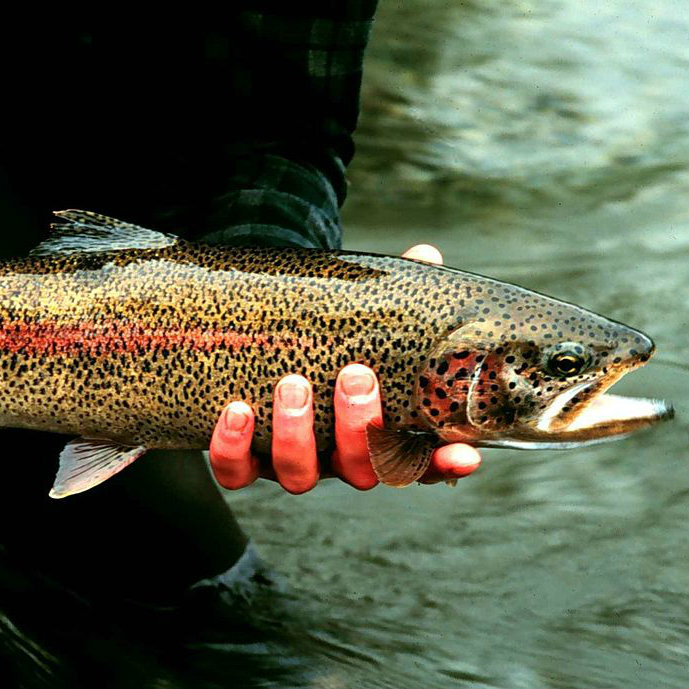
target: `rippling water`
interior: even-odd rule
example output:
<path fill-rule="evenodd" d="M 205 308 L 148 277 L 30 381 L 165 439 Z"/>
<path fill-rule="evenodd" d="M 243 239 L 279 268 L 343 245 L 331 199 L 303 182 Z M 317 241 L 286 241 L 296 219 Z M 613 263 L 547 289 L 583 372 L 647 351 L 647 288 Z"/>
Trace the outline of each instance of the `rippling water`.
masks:
<path fill-rule="evenodd" d="M 683 3 L 667 0 L 594 3 L 489 0 L 461 2 L 383 0 L 369 53 L 357 154 L 345 218 L 347 247 L 397 254 L 415 242 L 433 242 L 444 252 L 447 264 L 515 282 L 582 305 L 649 332 L 659 348 L 655 360 L 617 387 L 622 393 L 672 398 L 678 411 L 675 422 L 618 443 L 563 453 L 486 450 L 482 470 L 453 489 L 437 486 L 359 493 L 331 481 L 299 499 L 264 481 L 228 498 L 264 557 L 282 577 L 282 588 L 269 588 L 237 611 L 235 639 L 197 645 L 194 671 L 144 636 L 111 636 L 84 612 L 82 622 L 94 632 L 81 650 L 87 663 L 107 662 L 113 669 L 103 686 L 126 686 L 127 677 L 146 675 L 150 687 L 256 686 L 330 689 L 490 687 L 513 688 L 686 687 L 689 683 L 687 418 L 689 411 L 689 234 L 687 186 L 689 150 L 689 16 Z M 0 626 L 14 653 L 43 670 L 35 686 L 54 686 L 61 660 L 22 636 L 3 617 Z M 59 615 L 59 604 L 45 593 L 41 605 Z"/>
<path fill-rule="evenodd" d="M 516 282 L 590 308 L 649 332 L 659 348 L 655 360 L 616 387 L 622 393 L 671 398 L 678 409 L 676 422 L 624 441 L 566 453 L 486 451 L 483 469 L 453 489 L 440 486 L 359 494 L 332 482 L 297 500 L 264 483 L 231 499 L 264 555 L 286 576 L 291 592 L 310 621 L 302 639 L 313 655 L 304 685 L 322 687 L 567 687 L 686 687 L 689 683 L 687 414 L 689 410 L 689 244 L 687 162 L 689 155 L 689 17 L 680 2 L 503 2 L 383 2 L 371 45 L 350 197 L 345 211 L 346 243 L 349 248 L 396 253 L 421 240 L 439 245 L 448 264 Z"/>

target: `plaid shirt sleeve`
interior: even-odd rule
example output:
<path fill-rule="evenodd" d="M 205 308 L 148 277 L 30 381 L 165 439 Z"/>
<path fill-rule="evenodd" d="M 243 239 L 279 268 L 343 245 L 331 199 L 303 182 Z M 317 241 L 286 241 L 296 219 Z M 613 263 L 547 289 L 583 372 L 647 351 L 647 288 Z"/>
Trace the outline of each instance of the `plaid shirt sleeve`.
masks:
<path fill-rule="evenodd" d="M 252 3 L 251 8 L 239 12 L 229 33 L 212 38 L 236 110 L 233 114 L 233 130 L 222 151 L 228 173 L 226 191 L 213 200 L 204 241 L 235 245 L 265 245 L 334 248 L 341 246 L 339 211 L 346 194 L 345 169 L 353 154 L 352 134 L 357 122 L 363 58 L 376 5 L 376 0 L 322 1 L 307 10 L 299 3 Z"/>

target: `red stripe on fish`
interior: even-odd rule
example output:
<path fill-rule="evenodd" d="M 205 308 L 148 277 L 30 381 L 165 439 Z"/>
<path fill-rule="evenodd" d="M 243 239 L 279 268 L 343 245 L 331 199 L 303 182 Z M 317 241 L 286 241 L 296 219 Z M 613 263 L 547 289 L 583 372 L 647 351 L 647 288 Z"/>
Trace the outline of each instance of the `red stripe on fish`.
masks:
<path fill-rule="evenodd" d="M 306 336 L 296 337 L 258 333 L 245 333 L 229 330 L 213 330 L 205 328 L 175 328 L 147 327 L 136 325 L 63 324 L 51 322 L 30 323 L 17 322 L 0 327 L 0 351 L 30 355 L 80 355 L 99 356 L 114 353 L 136 353 L 164 349 L 170 350 L 181 349 L 210 352 L 216 350 L 237 350 L 255 347 L 262 350 L 271 349 L 302 349 L 323 345 L 321 336 Z"/>

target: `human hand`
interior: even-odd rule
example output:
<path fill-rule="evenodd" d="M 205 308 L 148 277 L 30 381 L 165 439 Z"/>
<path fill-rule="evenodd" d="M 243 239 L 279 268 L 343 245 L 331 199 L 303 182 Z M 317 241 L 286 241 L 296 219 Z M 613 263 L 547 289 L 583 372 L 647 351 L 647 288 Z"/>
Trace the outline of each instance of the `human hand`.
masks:
<path fill-rule="evenodd" d="M 317 454 L 313 426 L 313 395 L 310 383 L 300 375 L 289 375 L 280 380 L 275 389 L 273 409 L 273 429 L 271 463 L 263 466 L 251 450 L 254 426 L 254 415 L 248 404 L 238 401 L 232 402 L 223 411 L 213 433 L 210 448 L 211 467 L 219 483 L 227 489 L 244 488 L 260 476 L 277 480 L 287 491 L 297 494 L 311 490 L 322 477 L 335 476 L 360 490 L 372 489 L 378 482 L 370 462 L 366 438 L 366 426 L 372 422 L 382 425 L 382 409 L 378 382 L 372 370 L 361 364 L 350 364 L 341 370 L 337 378 L 334 395 L 336 449 L 332 455 L 331 474 L 322 472 Z M 470 446 L 456 443 L 437 448 L 432 455 L 430 466 L 419 482 L 433 483 L 458 479 L 473 473 L 480 464 L 481 458 L 476 449 Z M 428 245 L 416 245 L 403 254 L 403 256 L 442 265 L 442 256 L 438 250 Z"/>

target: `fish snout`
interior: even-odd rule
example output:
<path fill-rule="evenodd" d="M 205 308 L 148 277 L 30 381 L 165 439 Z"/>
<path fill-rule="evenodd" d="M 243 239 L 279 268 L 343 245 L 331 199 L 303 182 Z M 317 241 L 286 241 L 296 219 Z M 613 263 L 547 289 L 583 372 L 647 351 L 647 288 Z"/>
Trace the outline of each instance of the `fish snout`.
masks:
<path fill-rule="evenodd" d="M 613 364 L 618 364 L 625 370 L 632 370 L 644 365 L 653 355 L 655 351 L 655 345 L 652 339 L 641 331 L 626 328 L 620 333 L 616 344 L 610 355 Z"/>
<path fill-rule="evenodd" d="M 629 350 L 629 354 L 636 365 L 641 365 L 648 361 L 653 355 L 655 351 L 655 344 L 652 339 L 643 333 L 637 332 L 634 337 L 633 342 Z"/>

